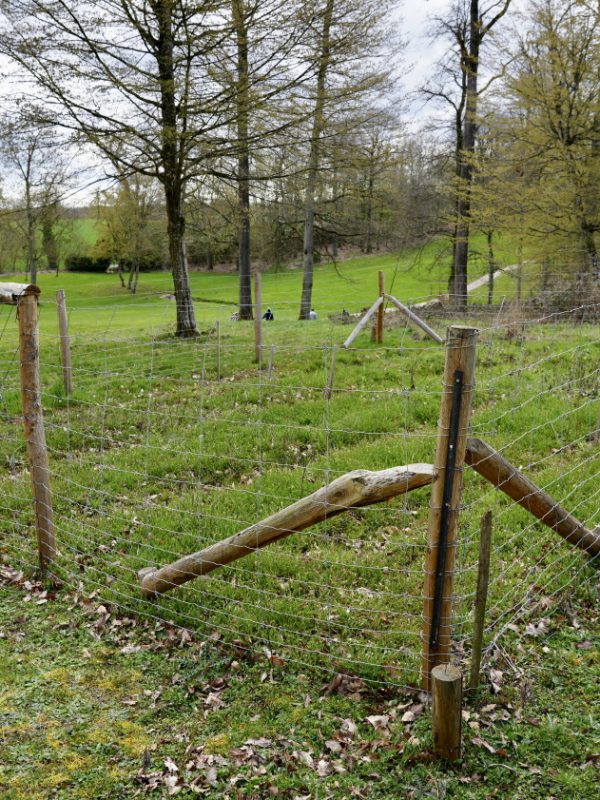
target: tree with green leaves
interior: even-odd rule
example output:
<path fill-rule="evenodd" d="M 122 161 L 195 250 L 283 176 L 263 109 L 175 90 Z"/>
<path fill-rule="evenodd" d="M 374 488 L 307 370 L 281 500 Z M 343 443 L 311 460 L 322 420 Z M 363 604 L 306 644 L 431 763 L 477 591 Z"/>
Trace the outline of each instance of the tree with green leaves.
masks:
<path fill-rule="evenodd" d="M 31 81 L 31 88 L 54 123 L 76 133 L 119 168 L 120 175 L 139 174 L 159 181 L 164 191 L 170 264 L 176 298 L 177 336 L 195 336 L 196 323 L 185 256 L 185 195 L 188 182 L 203 171 L 215 152 L 230 147 L 224 132 L 232 116 L 229 96 L 211 74 L 229 32 L 222 0 L 101 0 L 70 3 L 63 0 L 2 0 L 0 7 L 3 13 L 0 49 Z"/>
<path fill-rule="evenodd" d="M 305 11 L 310 20 L 307 41 L 316 69 L 314 83 L 303 102 L 310 110 L 306 154 L 306 186 L 304 194 L 303 279 L 299 319 L 307 320 L 311 309 L 314 268 L 315 223 L 320 174 L 326 161 L 327 143 L 335 140 L 341 131 L 348 131 L 378 112 L 369 100 L 387 84 L 391 68 L 389 47 L 386 53 L 385 46 L 390 44 L 389 2 L 349 0 L 314 0 Z M 388 63 L 382 64 L 384 52 L 388 57 Z"/>

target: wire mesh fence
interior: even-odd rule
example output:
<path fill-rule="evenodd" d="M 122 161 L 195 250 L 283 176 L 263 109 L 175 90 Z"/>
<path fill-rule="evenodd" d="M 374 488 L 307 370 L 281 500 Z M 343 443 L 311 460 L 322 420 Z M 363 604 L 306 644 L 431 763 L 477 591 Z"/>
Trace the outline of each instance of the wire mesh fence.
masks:
<path fill-rule="evenodd" d="M 446 349 L 410 326 L 400 312 L 386 310 L 384 343 L 373 342 L 368 325 L 348 350 L 340 346 L 372 298 L 352 299 L 350 290 L 318 308 L 318 320 L 296 322 L 294 301 L 280 291 L 262 301 L 275 317 L 263 323 L 262 358 L 256 363 L 253 323 L 234 320 L 230 303 L 201 304 L 199 338 L 181 341 L 168 335 L 173 302 L 167 297 L 141 297 L 120 305 L 101 299 L 69 306 L 73 392 L 65 392 L 54 304 L 49 296 L 42 299 L 40 349 L 42 390 L 58 556 L 52 570 L 67 585 L 98 593 L 104 604 L 151 619 L 163 619 L 244 652 L 261 652 L 274 664 L 356 675 L 365 681 L 411 687 L 420 682 L 424 578 L 431 490 L 428 485 L 384 502 L 324 515 L 325 519 L 265 548 L 247 546 L 243 557 L 158 597 L 143 597 L 138 572 L 157 568 L 240 532 L 354 470 L 379 471 L 403 465 L 434 464 Z M 600 398 L 597 304 L 579 305 L 567 311 L 517 307 L 508 301 L 486 311 L 476 306 L 460 319 L 480 327 L 471 433 L 490 444 L 591 531 L 599 524 L 597 427 Z M 485 641 L 489 652 L 532 631 L 566 592 L 575 593 L 595 577 L 588 558 L 471 468 L 465 466 L 450 618 L 453 634 L 452 659 L 469 660 L 481 516 L 490 508 L 494 515 L 492 570 Z M 3 557 L 27 571 L 35 568 L 34 521 L 20 407 L 18 340 L 12 306 L 2 312 L 1 459 Z M 457 321 L 447 308 L 431 306 L 420 311 L 440 334 Z"/>

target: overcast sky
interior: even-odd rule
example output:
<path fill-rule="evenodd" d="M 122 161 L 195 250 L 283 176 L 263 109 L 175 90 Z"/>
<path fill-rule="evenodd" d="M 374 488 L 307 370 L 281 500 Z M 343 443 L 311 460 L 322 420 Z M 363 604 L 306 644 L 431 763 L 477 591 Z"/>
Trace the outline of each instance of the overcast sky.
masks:
<path fill-rule="evenodd" d="M 407 87 L 412 90 L 417 88 L 424 83 L 434 64 L 443 52 L 445 45 L 441 42 L 432 44 L 427 38 L 426 34 L 428 17 L 441 14 L 451 5 L 450 0 L 407 0 L 399 7 L 400 23 L 400 29 L 406 42 L 405 57 L 406 64 L 410 71 L 404 77 Z"/>
<path fill-rule="evenodd" d="M 399 34 L 406 43 L 403 53 L 403 62 L 400 76 L 403 86 L 404 92 L 409 94 L 410 101 L 404 107 L 404 119 L 409 128 L 417 129 L 425 120 L 426 111 L 421 100 L 414 97 L 410 99 L 410 93 L 414 92 L 424 84 L 447 45 L 443 42 L 432 41 L 427 37 L 428 19 L 433 16 L 442 15 L 451 5 L 453 0 L 399 0 L 394 16 L 398 21 Z M 70 202 L 87 202 L 91 196 L 89 188 L 75 193 Z M 528 0 L 512 0 L 512 6 L 517 8 L 525 6 Z"/>

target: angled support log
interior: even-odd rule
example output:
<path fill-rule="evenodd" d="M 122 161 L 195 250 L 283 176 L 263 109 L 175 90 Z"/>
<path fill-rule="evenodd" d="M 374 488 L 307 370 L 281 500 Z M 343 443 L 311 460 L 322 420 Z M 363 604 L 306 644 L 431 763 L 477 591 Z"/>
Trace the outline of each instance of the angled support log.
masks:
<path fill-rule="evenodd" d="M 432 483 L 435 475 L 433 466 L 428 464 L 417 464 L 376 471 L 357 470 L 342 476 L 308 496 L 234 535 L 155 571 L 142 570 L 139 574 L 143 595 L 150 596 L 164 593 L 177 586 L 258 550 L 272 543 L 350 509 L 374 504 Z"/>
<path fill-rule="evenodd" d="M 400 311 L 404 314 L 413 325 L 419 328 L 427 334 L 431 338 L 438 343 L 442 344 L 444 343 L 444 339 L 426 323 L 421 318 L 393 296 L 385 293 L 384 298 L 390 302 Z"/>
<path fill-rule="evenodd" d="M 352 332 L 343 344 L 344 349 L 349 348 L 353 342 L 369 321 L 382 304 L 384 301 L 384 297 L 380 295 L 377 299 L 355 327 Z"/>
<path fill-rule="evenodd" d="M 600 530 L 591 531 L 587 528 L 544 491 L 538 487 L 491 446 L 479 439 L 469 438 L 467 444 L 466 461 L 477 472 L 567 541 L 594 557 L 600 555 Z"/>

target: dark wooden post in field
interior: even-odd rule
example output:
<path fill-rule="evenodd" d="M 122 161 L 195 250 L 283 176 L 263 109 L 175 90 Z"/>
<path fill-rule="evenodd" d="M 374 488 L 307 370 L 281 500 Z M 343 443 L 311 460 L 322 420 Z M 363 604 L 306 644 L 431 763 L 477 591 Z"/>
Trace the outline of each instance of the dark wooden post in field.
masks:
<path fill-rule="evenodd" d="M 60 350 L 63 378 L 66 396 L 69 398 L 73 391 L 72 376 L 72 368 L 70 342 L 68 327 L 68 320 L 65 299 L 65 292 L 62 290 L 56 290 L 56 298 L 59 328 Z"/>
<path fill-rule="evenodd" d="M 221 378 L 221 336 L 220 323 L 217 319 L 216 324 L 216 364 L 217 380 L 219 381 Z"/>
<path fill-rule="evenodd" d="M 262 299 L 261 276 L 259 272 L 254 272 L 254 290 L 255 294 L 254 305 L 254 318 L 255 340 L 255 360 L 260 366 L 262 361 Z"/>
<path fill-rule="evenodd" d="M 273 365 L 274 367 L 275 346 L 271 344 L 269 351 L 269 358 L 267 372 L 267 381 L 271 382 L 272 375 Z"/>
<path fill-rule="evenodd" d="M 449 658 L 451 635 L 454 571 L 459 512 L 463 479 L 462 475 L 473 396 L 477 329 L 452 325 L 447 332 L 443 389 L 434 466 L 438 476 L 432 487 L 429 521 L 428 546 L 425 569 L 424 594 L 424 623 L 422 647 L 422 685 L 429 692 L 431 670 L 438 664 L 447 662 Z"/>
<path fill-rule="evenodd" d="M 325 392 L 325 396 L 326 400 L 330 400 L 332 394 L 335 375 L 336 366 L 337 358 L 337 346 L 333 345 L 332 349 L 330 366 L 328 374 Z"/>
<path fill-rule="evenodd" d="M 462 675 L 460 669 L 450 664 L 439 664 L 431 671 L 432 712 L 432 722 L 434 745 L 434 749 L 439 756 L 449 761 L 457 761 L 461 756 L 462 704 Z"/>
<path fill-rule="evenodd" d="M 383 343 L 384 325 L 384 315 L 385 311 L 383 301 L 378 309 L 377 313 L 375 331 L 375 341 L 380 344 Z M 378 271 L 379 296 L 384 298 L 385 294 L 385 276 L 383 271 Z"/>
<path fill-rule="evenodd" d="M 56 557 L 56 551 L 49 480 L 49 468 L 42 409 L 39 364 L 38 300 L 40 291 L 37 286 L 30 285 L 19 295 L 17 304 L 19 325 L 20 370 L 23 422 L 33 490 L 40 568 L 43 574 Z"/>
<path fill-rule="evenodd" d="M 488 511 L 481 519 L 477 585 L 474 612 L 474 624 L 469 685 L 469 690 L 473 692 L 478 690 L 485 618 L 489 580 L 492 532 L 492 512 Z"/>

